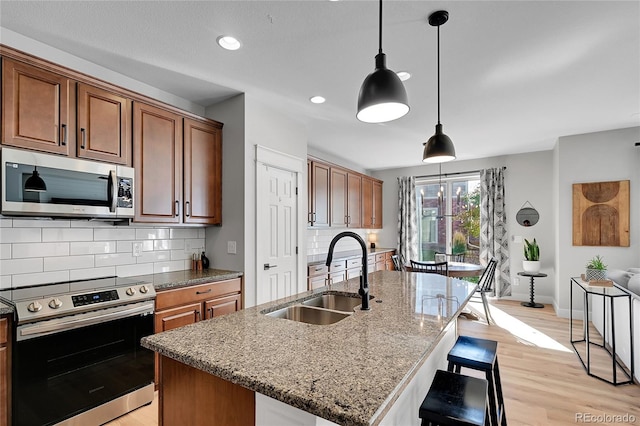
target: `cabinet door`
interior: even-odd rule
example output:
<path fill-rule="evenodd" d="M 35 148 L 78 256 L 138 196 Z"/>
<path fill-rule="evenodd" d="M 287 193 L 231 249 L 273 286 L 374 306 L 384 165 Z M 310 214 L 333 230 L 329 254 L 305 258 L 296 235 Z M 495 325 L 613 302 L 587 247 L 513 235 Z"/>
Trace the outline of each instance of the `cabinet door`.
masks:
<path fill-rule="evenodd" d="M 135 222 L 170 223 L 180 223 L 181 219 L 182 179 L 182 117 L 168 111 L 141 103 L 135 102 L 133 106 L 133 138 L 135 178 L 136 191 L 134 195 L 135 199 Z"/>
<path fill-rule="evenodd" d="M 313 200 L 312 191 L 313 187 L 312 186 L 312 164 L 311 160 L 307 159 L 307 196 L 308 206 L 307 225 L 312 227 L 313 223 L 313 207 L 312 198 Z"/>
<path fill-rule="evenodd" d="M 362 179 L 360 175 L 348 173 L 347 178 L 348 183 L 347 202 L 347 226 L 354 228 L 362 228 L 362 211 L 361 206 L 362 202 L 361 191 L 361 185 Z"/>
<path fill-rule="evenodd" d="M 161 311 L 156 311 L 154 319 L 155 323 L 155 333 L 166 331 L 192 324 L 202 319 L 202 303 L 195 303 Z"/>
<path fill-rule="evenodd" d="M 359 268 L 348 269 L 346 272 L 346 278 L 347 280 L 353 278 L 358 277 L 362 274 L 362 270 L 359 266 Z"/>
<path fill-rule="evenodd" d="M 131 101 L 125 97 L 88 85 L 79 83 L 77 90 L 78 95 L 77 108 L 77 131 L 78 145 L 77 152 L 79 157 L 127 165 L 131 165 L 131 144 L 130 109 Z"/>
<path fill-rule="evenodd" d="M 207 319 L 220 316 L 240 310 L 241 302 L 241 296 L 242 295 L 238 294 L 228 296 L 207 301 L 206 301 L 204 306 L 205 310 L 205 318 Z"/>
<path fill-rule="evenodd" d="M 372 228 L 378 229 L 382 229 L 383 223 L 383 216 L 382 209 L 383 211 L 382 200 L 382 182 L 374 180 L 372 184 L 373 188 L 373 224 Z"/>
<path fill-rule="evenodd" d="M 2 144 L 66 155 L 75 156 L 75 83 L 66 77 L 25 64 L 4 58 L 2 62 L 2 127 L 3 131 Z"/>
<path fill-rule="evenodd" d="M 310 290 L 314 290 L 316 289 L 327 285 L 327 275 L 318 275 L 320 276 L 316 276 L 308 277 L 308 289 Z"/>
<path fill-rule="evenodd" d="M 346 277 L 346 272 L 344 269 L 343 271 L 335 272 L 329 274 L 329 282 L 330 284 L 334 284 L 345 281 Z"/>
<path fill-rule="evenodd" d="M 346 170 L 338 168 L 331 167 L 330 182 L 330 212 L 331 210 L 330 226 L 335 227 L 346 227 L 347 223 L 347 193 L 348 189 L 347 174 Z"/>
<path fill-rule="evenodd" d="M 183 219 L 184 223 L 221 224 L 221 212 L 222 188 L 221 184 L 222 152 L 221 128 L 211 124 L 184 118 L 184 215 Z"/>
<path fill-rule="evenodd" d="M 373 209 L 373 180 L 367 177 L 363 177 L 361 185 L 362 195 L 362 227 L 370 229 L 373 228 L 373 218 L 374 214 Z"/>
<path fill-rule="evenodd" d="M 0 426 L 4 426 L 8 425 L 8 355 L 8 350 L 6 346 L 0 346 Z"/>
<path fill-rule="evenodd" d="M 312 197 L 312 226 L 317 227 L 325 227 L 329 226 L 329 221 L 330 189 L 329 185 L 330 177 L 329 166 L 321 163 L 313 162 L 312 165 L 312 186 L 310 192 L 310 197 Z"/>

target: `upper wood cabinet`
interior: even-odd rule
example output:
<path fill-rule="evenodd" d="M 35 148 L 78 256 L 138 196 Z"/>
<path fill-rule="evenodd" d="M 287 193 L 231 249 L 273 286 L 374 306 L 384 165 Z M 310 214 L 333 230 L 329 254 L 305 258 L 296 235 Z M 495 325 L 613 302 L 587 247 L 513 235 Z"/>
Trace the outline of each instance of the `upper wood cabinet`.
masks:
<path fill-rule="evenodd" d="M 369 177 L 363 176 L 362 181 L 362 227 L 370 229 L 382 229 L 382 182 Z"/>
<path fill-rule="evenodd" d="M 348 190 L 347 193 L 347 227 L 360 228 L 362 227 L 361 215 L 362 209 L 362 196 L 361 185 L 362 179 L 361 175 L 352 173 L 347 173 Z"/>
<path fill-rule="evenodd" d="M 221 169 L 222 165 L 221 150 L 221 125 L 192 119 L 157 107 L 134 101 L 133 110 L 133 130 L 134 164 L 136 176 L 136 210 L 134 222 L 221 224 Z"/>
<path fill-rule="evenodd" d="M 3 58 L 3 112 L 2 116 L 3 136 L 2 144 L 58 154 L 127 165 L 131 165 L 131 100 L 112 92 L 83 83 L 78 83 L 67 76 L 36 67 L 32 65 Z"/>
<path fill-rule="evenodd" d="M 78 82 L 77 93 L 77 130 L 76 134 L 78 139 L 77 156 L 82 158 L 122 164 L 131 164 L 131 100 L 105 90 Z"/>
<path fill-rule="evenodd" d="M 308 176 L 308 193 L 309 203 L 308 222 L 310 226 L 317 227 L 328 227 L 330 218 L 329 204 L 330 198 L 330 188 L 329 184 L 330 178 L 330 167 L 326 164 L 313 161 L 308 161 L 308 173 L 310 173 L 310 180 Z"/>
<path fill-rule="evenodd" d="M 61 75 L 18 62 L 2 58 L 2 143 L 7 145 L 65 155 L 75 155 L 75 116 L 76 86 L 75 81 Z"/>
<path fill-rule="evenodd" d="M 347 171 L 341 168 L 331 167 L 330 170 L 330 211 L 331 213 L 330 226 L 335 227 L 346 227 L 348 222 L 347 199 L 348 186 L 347 175 Z"/>

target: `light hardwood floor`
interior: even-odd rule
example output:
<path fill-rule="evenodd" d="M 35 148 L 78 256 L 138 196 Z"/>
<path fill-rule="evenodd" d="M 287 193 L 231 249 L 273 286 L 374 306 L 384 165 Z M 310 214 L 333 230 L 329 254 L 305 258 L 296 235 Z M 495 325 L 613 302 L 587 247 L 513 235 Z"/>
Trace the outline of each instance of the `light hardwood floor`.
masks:
<path fill-rule="evenodd" d="M 499 341 L 498 351 L 508 424 L 512 426 L 529 425 L 567 425 L 586 424 L 611 425 L 640 424 L 640 386 L 633 384 L 629 385 L 613 386 L 587 375 L 570 345 L 568 320 L 557 317 L 551 305 L 547 305 L 542 309 L 524 308 L 516 301 L 492 301 L 491 312 L 497 324 L 489 326 L 484 321 L 481 303 L 472 302 L 468 305 L 481 318 L 477 321 L 458 319 L 459 333 Z M 157 426 L 157 397 L 153 404 L 139 409 L 108 424 L 108 426 Z M 595 365 L 611 365 L 595 351 L 595 357 L 591 362 Z M 463 370 L 463 374 L 478 375 L 471 370 Z"/>

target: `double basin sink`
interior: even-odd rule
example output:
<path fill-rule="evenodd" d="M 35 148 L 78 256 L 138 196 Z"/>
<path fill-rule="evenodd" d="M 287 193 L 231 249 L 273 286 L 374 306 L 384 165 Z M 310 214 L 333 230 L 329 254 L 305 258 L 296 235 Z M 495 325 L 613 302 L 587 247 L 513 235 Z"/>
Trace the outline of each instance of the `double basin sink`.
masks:
<path fill-rule="evenodd" d="M 335 323 L 353 314 L 355 308 L 362 304 L 361 297 L 356 294 L 350 295 L 331 293 L 324 293 L 315 297 L 305 300 L 293 305 L 284 307 L 270 312 L 266 312 L 265 315 L 275 318 L 281 318 L 316 325 L 327 325 Z"/>

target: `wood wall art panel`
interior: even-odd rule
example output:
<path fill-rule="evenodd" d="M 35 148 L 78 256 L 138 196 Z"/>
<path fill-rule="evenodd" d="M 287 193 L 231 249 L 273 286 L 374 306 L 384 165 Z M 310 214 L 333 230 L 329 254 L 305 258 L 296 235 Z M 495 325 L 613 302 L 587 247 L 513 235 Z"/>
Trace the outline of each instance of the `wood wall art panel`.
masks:
<path fill-rule="evenodd" d="M 618 181 L 573 184 L 573 246 L 619 246 L 628 247 L 630 243 L 629 235 L 630 217 L 629 207 L 630 201 L 630 180 Z"/>

